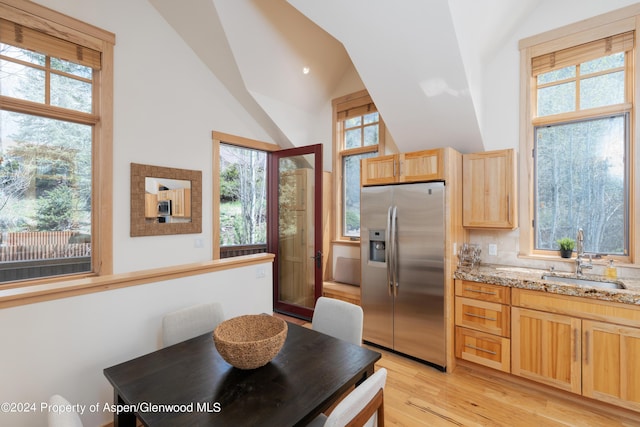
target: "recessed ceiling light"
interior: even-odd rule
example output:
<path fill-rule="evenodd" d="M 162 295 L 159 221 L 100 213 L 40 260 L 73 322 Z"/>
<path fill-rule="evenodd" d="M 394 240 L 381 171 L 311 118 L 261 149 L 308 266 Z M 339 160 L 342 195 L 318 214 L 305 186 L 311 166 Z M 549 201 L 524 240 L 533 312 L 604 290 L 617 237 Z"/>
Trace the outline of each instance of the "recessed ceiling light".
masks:
<path fill-rule="evenodd" d="M 309 74 L 310 70 L 310 68 L 306 66 L 304 67 L 303 68 L 303 74 Z"/>

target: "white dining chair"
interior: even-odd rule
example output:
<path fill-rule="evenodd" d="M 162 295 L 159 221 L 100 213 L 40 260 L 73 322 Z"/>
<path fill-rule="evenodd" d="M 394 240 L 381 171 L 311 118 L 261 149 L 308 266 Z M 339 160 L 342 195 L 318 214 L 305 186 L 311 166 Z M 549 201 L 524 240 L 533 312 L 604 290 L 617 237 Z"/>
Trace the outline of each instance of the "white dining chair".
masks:
<path fill-rule="evenodd" d="M 78 413 L 74 411 L 62 410 L 53 410 L 48 412 L 48 427 L 82 427 L 83 424 Z M 49 399 L 49 403 L 50 407 L 61 408 L 72 408 L 71 403 L 66 399 L 60 395 L 56 394 Z"/>
<path fill-rule="evenodd" d="M 370 377 L 348 394 L 333 410 L 328 416 L 323 414 L 315 418 L 308 426 L 313 427 L 346 427 L 348 426 L 359 427 L 365 426 L 370 427 L 384 427 L 384 389 L 388 371 L 384 368 L 380 368 Z"/>
<path fill-rule="evenodd" d="M 312 320 L 312 329 L 358 345 L 362 345 L 363 321 L 363 312 L 361 307 L 357 305 L 337 299 L 325 297 L 320 297 L 316 303 Z"/>
<path fill-rule="evenodd" d="M 201 304 L 188 307 L 172 312 L 168 313 L 163 317 L 162 324 L 162 336 L 163 346 L 166 347 L 178 343 L 214 330 L 218 324 L 224 320 L 224 314 L 221 304 L 216 302 Z"/>

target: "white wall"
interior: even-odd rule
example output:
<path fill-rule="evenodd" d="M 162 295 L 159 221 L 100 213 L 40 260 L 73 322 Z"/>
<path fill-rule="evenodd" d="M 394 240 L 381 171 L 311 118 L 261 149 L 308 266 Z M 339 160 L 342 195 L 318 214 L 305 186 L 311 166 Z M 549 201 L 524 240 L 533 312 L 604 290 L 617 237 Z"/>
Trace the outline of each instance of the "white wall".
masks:
<path fill-rule="evenodd" d="M 118 273 L 209 260 L 212 253 L 212 172 L 212 148 L 211 131 L 214 130 L 260 140 L 270 140 L 266 134 L 257 135 L 251 130 L 260 128 L 213 74 L 146 0 L 36 0 L 41 4 L 116 34 L 114 74 L 114 198 L 113 206 L 114 273 Z M 130 237 L 130 162 L 162 166 L 198 170 L 203 172 L 203 201 L 202 234 L 151 237 Z M 195 239 L 203 239 L 203 248 L 196 248 Z"/>
<path fill-rule="evenodd" d="M 519 40 L 636 3 L 632 0 L 613 0 L 605 2 L 598 0 L 542 0 L 508 36 L 499 48 L 495 49 L 495 54 L 486 58 L 483 73 L 483 122 L 481 126 L 486 151 L 508 148 L 515 148 L 519 153 L 520 75 L 519 65 L 520 55 L 518 44 Z M 520 229 L 526 224 L 520 224 L 520 228 L 514 231 L 489 231 L 473 230 L 470 234 L 470 242 L 482 245 L 482 262 L 527 265 L 533 267 L 546 268 L 553 264 L 558 270 L 571 270 L 573 266 L 564 262 L 542 262 L 518 258 Z M 498 244 L 498 256 L 488 256 L 488 244 Z M 527 179 L 526 171 L 520 166 L 519 179 Z M 637 271 L 630 270 L 624 274 L 635 275 Z M 525 193 L 518 197 L 529 197 Z M 593 273 L 601 273 L 597 268 Z"/>
<path fill-rule="evenodd" d="M 114 86 L 114 200 L 113 204 L 114 272 L 119 273 L 211 260 L 212 153 L 211 130 L 267 141 L 267 135 L 250 132 L 259 127 L 146 0 L 35 0 L 40 4 L 116 34 Z M 64 394 L 74 403 L 112 402 L 112 389 L 102 374 L 104 368 L 157 349 L 161 315 L 167 311 L 208 300 L 221 300 L 228 316 L 254 312 L 272 312 L 271 266 L 269 262 L 266 277 L 257 280 L 254 268 L 250 267 L 0 310 L 0 402 L 42 402 L 54 393 Z M 129 238 L 130 162 L 203 171 L 203 221 L 201 234 Z M 45 414 L 14 415 L 0 412 L 0 426 L 24 426 L 45 425 Z M 95 413 L 82 416 L 86 426 L 96 426 L 112 420 L 110 414 Z M 194 248 L 195 238 L 203 239 L 205 248 Z"/>
<path fill-rule="evenodd" d="M 536 8 L 530 11 L 522 21 L 502 42 L 493 55 L 486 56 L 483 66 L 483 111 L 481 127 L 486 151 L 507 148 L 519 148 L 519 123 L 520 101 L 519 97 L 520 77 L 519 65 L 520 53 L 518 49 L 519 40 L 618 9 L 636 3 L 634 0 L 541 0 Z"/>
<path fill-rule="evenodd" d="M 34 402 L 38 410 L 34 413 L 11 414 L 0 410 L 0 426 L 46 426 L 46 413 L 40 413 L 40 404 L 56 393 L 64 395 L 71 403 L 89 405 L 99 402 L 101 410 L 105 403 L 113 403 L 113 389 L 103 374 L 103 369 L 153 351 L 161 347 L 161 319 L 165 313 L 184 307 L 209 301 L 221 301 L 227 318 L 243 314 L 268 313 L 272 312 L 271 262 L 208 274 L 61 299 L 0 310 L 0 367 L 0 402 Z M 113 420 L 113 414 L 101 411 L 82 414 L 84 426 L 98 426 Z M 256 279 L 257 268 L 264 268 L 267 277 Z"/>

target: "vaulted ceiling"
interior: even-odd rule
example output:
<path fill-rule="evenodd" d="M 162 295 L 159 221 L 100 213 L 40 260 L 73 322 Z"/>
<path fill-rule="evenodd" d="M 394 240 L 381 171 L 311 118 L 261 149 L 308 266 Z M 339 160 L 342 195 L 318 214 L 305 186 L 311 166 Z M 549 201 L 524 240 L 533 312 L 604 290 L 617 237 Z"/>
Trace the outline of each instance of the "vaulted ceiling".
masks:
<path fill-rule="evenodd" d="M 344 86 L 355 85 L 368 90 L 377 106 L 398 149 L 404 152 L 450 145 L 462 152 L 483 151 L 480 119 L 482 115 L 482 64 L 504 41 L 518 23 L 540 0 L 484 0 L 480 2 L 465 0 L 322 0 L 192 0 L 185 2 L 170 0 L 149 0 L 274 142 L 284 146 L 297 146 L 316 143 L 319 117 L 325 114 L 332 98 L 349 93 Z M 309 67 L 309 74 L 302 74 L 303 67 Z"/>

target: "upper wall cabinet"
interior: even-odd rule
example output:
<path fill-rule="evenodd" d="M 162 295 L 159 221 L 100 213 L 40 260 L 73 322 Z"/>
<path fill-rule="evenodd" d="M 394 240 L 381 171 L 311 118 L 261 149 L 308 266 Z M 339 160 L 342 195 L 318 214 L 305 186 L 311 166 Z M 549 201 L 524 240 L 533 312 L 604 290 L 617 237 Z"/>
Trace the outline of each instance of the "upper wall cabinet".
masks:
<path fill-rule="evenodd" d="M 361 185 L 364 186 L 399 183 L 427 181 L 444 179 L 444 169 L 443 171 L 444 154 L 443 149 L 434 149 L 415 152 L 389 155 L 363 159 L 361 166 Z"/>
<path fill-rule="evenodd" d="M 516 159 L 515 150 L 509 149 L 463 155 L 463 226 L 470 228 L 517 229 L 517 198 Z"/>

